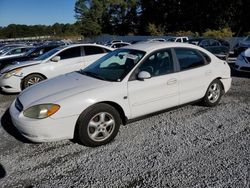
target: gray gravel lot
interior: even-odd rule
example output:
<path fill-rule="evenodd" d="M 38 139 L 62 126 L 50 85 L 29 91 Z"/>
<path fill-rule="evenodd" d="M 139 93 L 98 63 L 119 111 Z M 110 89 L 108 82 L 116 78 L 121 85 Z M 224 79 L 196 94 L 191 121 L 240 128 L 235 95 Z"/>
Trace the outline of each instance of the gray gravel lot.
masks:
<path fill-rule="evenodd" d="M 50 143 L 35 144 L 28 142 L 17 134 L 13 128 L 6 110 L 15 96 L 0 95 L 0 115 L 1 119 L 0 134 L 0 187 L 142 187 L 203 188 L 207 187 L 226 188 L 250 188 L 250 78 L 233 77 L 232 89 L 223 97 L 221 102 L 217 107 L 209 108 L 198 105 L 189 105 L 141 120 L 122 127 L 116 139 L 110 144 L 96 148 L 88 148 L 68 140 Z"/>

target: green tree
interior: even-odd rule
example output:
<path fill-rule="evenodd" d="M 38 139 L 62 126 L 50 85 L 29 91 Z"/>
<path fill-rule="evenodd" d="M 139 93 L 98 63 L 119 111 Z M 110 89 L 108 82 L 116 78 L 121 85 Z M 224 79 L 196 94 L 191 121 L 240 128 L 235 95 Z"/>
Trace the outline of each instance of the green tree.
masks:
<path fill-rule="evenodd" d="M 77 0 L 75 4 L 75 11 L 76 15 L 75 16 L 81 26 L 81 34 L 88 37 L 92 37 L 97 35 L 101 33 L 101 27 L 102 17 L 105 7 L 106 1 L 104 0 L 94 0 L 90 1 L 84 0 Z"/>
<path fill-rule="evenodd" d="M 102 31 L 106 33 L 124 35 L 130 33 L 137 33 L 139 23 L 139 19 L 138 10 L 139 4 L 137 0 L 110 0 L 108 4 L 106 5 L 104 13 L 102 17 L 103 20 L 102 25 Z"/>

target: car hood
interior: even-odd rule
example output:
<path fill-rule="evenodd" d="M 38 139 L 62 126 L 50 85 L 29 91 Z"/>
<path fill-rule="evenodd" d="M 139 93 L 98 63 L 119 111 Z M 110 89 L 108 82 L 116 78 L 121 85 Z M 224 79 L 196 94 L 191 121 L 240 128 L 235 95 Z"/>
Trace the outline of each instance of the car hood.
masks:
<path fill-rule="evenodd" d="M 39 64 L 43 61 L 39 61 L 33 60 L 31 61 L 16 62 L 12 63 L 14 64 L 8 65 L 2 69 L 0 73 L 3 73 L 8 72 L 15 69 L 20 68 L 21 68 L 34 65 Z"/>
<path fill-rule="evenodd" d="M 111 84 L 111 82 L 101 80 L 97 79 L 87 76 L 81 74 L 77 72 L 73 72 L 67 74 L 56 77 L 49 80 L 46 80 L 42 82 L 28 88 L 23 91 L 18 97 L 24 107 L 25 108 L 38 104 L 51 103 L 55 103 L 60 100 L 77 94 L 98 88 L 102 87 L 108 84 Z"/>

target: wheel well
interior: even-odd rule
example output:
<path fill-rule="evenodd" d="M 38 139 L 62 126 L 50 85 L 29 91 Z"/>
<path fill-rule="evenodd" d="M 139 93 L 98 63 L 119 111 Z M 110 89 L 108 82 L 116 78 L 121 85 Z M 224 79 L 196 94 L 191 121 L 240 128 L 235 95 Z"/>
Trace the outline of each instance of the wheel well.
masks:
<path fill-rule="evenodd" d="M 223 78 L 219 77 L 218 77 L 214 80 L 219 80 L 220 81 L 221 84 L 222 86 L 223 91 L 225 91 L 224 86 L 222 82 L 220 80 L 221 79 Z"/>
<path fill-rule="evenodd" d="M 118 104 L 114 102 L 108 101 L 102 101 L 104 102 L 100 102 L 96 104 L 101 104 L 102 103 L 107 104 L 113 107 L 117 110 L 120 115 L 123 125 L 126 125 L 127 121 L 127 118 L 121 106 Z"/>
<path fill-rule="evenodd" d="M 126 117 L 124 112 L 121 106 L 118 104 L 114 102 L 108 101 L 101 101 L 103 102 L 96 103 L 92 105 L 85 109 L 85 110 L 91 107 L 96 105 L 97 104 L 107 104 L 115 108 L 118 112 L 121 118 L 123 126 L 124 125 L 126 125 L 127 121 L 127 117 Z M 82 115 L 80 115 L 77 120 L 75 126 L 74 134 L 74 138 L 73 139 L 77 142 L 78 142 L 77 137 L 79 125 L 78 123 L 79 121 L 79 117 Z"/>
<path fill-rule="evenodd" d="M 24 79 L 31 75 L 35 74 L 38 75 L 42 76 L 45 80 L 46 79 L 48 78 L 44 75 L 43 74 L 34 72 L 34 73 L 29 74 L 24 77 L 21 81 L 21 88 L 23 91 L 23 85 Z"/>

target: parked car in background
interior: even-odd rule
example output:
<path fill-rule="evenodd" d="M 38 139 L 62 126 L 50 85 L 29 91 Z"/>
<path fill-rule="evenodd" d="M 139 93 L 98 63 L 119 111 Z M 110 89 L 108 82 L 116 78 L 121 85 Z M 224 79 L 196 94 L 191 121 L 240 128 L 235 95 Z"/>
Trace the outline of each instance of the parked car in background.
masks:
<path fill-rule="evenodd" d="M 0 59 L 8 58 L 12 57 L 16 57 L 24 55 L 26 52 L 27 54 L 27 50 L 28 51 L 33 47 L 27 46 L 24 46 L 20 47 L 14 47 L 9 49 L 3 50 L 0 54 Z"/>
<path fill-rule="evenodd" d="M 0 54 L 4 51 L 8 50 L 12 48 L 17 47 L 26 46 L 23 44 L 3 44 L 0 48 Z"/>
<path fill-rule="evenodd" d="M 12 104 L 10 108 L 10 113 L 12 121 L 21 134 L 33 141 L 38 142 L 51 141 L 76 138 L 82 144 L 93 147 L 102 145 L 108 143 L 115 138 L 119 130 L 120 124 L 126 124 L 129 120 L 157 112 L 165 109 L 195 101 L 202 100 L 206 106 L 214 106 L 218 104 L 223 94 L 229 90 L 231 84 L 230 69 L 227 63 L 219 59 L 205 49 L 193 45 L 180 43 L 171 43 L 154 42 L 150 43 L 142 43 L 128 46 L 111 52 L 86 68 L 82 70 L 63 75 L 40 83 L 23 91 Z"/>
<path fill-rule="evenodd" d="M 124 42 L 114 42 L 116 43 L 112 43 L 109 47 L 114 48 L 120 48 L 124 46 L 131 45 L 130 43 Z"/>
<path fill-rule="evenodd" d="M 237 71 L 246 72 L 250 72 L 250 48 L 248 48 L 248 49 L 241 53 L 238 57 L 235 63 L 234 68 Z"/>
<path fill-rule="evenodd" d="M 162 38 L 151 38 L 153 39 L 149 39 L 146 41 L 153 42 L 166 42 L 166 39 Z"/>
<path fill-rule="evenodd" d="M 35 59 L 30 61 L 26 61 L 14 64 L 6 67 L 0 71 L 0 88 L 5 92 L 10 93 L 15 92 L 19 92 L 24 89 L 41 81 L 47 79 L 83 68 L 89 65 L 107 53 L 114 49 L 107 47 L 94 44 L 78 44 L 76 45 L 72 45 L 59 47 L 51 50 L 47 52 Z"/>
<path fill-rule="evenodd" d="M 26 61 L 31 60 L 49 51 L 60 46 L 61 45 L 43 45 L 45 46 L 41 46 L 32 48 L 26 53 L 22 56 L 3 58 L 5 59 L 0 59 L 0 71 L 6 66 L 10 65 L 17 62 Z"/>
<path fill-rule="evenodd" d="M 234 54 L 236 57 L 243 52 L 249 48 L 250 48 L 250 36 L 248 36 L 243 39 L 243 40 L 236 44 L 236 46 L 234 48 Z"/>
<path fill-rule="evenodd" d="M 190 39 L 189 42 L 191 44 L 197 45 L 204 48 L 209 51 L 215 55 L 219 58 L 223 60 L 228 60 L 229 52 L 230 52 L 230 48 L 228 46 L 226 41 L 222 42 L 222 40 L 219 41 L 219 40 L 208 38 L 196 38 L 194 39 Z"/>
<path fill-rule="evenodd" d="M 225 46 L 229 48 L 230 50 L 231 48 L 230 43 L 228 41 L 221 39 L 217 39 L 215 40 L 219 41 L 222 46 Z"/>
<path fill-rule="evenodd" d="M 120 40 L 111 40 L 113 41 L 108 41 L 103 45 L 108 46 L 110 46 L 114 43 L 120 43 L 124 41 Z"/>
<path fill-rule="evenodd" d="M 180 42 L 185 43 L 189 41 L 189 38 L 187 37 L 171 37 L 166 40 L 169 42 Z"/>

